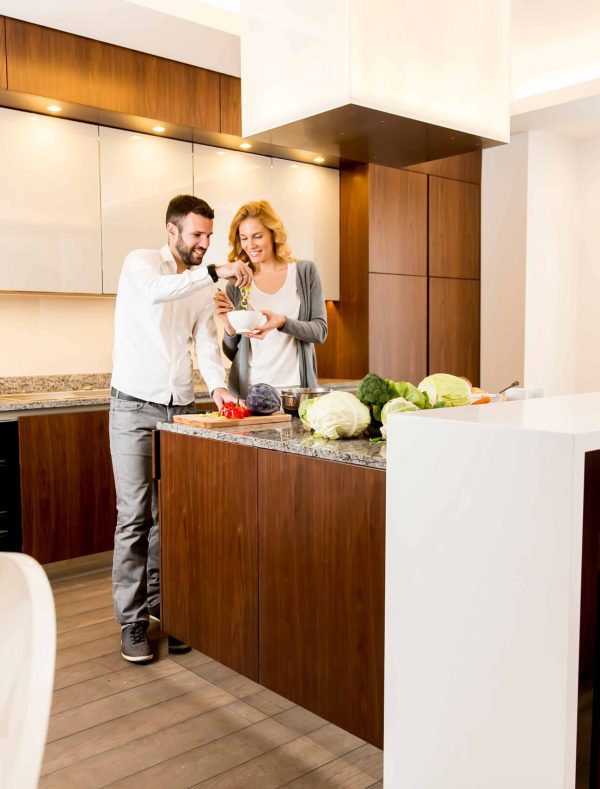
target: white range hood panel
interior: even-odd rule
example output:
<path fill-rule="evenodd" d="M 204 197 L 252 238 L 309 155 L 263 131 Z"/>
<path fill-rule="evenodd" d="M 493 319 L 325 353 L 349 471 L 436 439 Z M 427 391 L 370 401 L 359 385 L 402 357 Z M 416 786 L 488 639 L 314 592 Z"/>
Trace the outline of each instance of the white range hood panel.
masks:
<path fill-rule="evenodd" d="M 481 138 L 485 144 L 509 141 L 509 46 L 510 0 L 462 0 L 458 4 L 444 0 L 431 0 L 420 4 L 398 0 L 307 0 L 300 4 L 275 0 L 241 0 L 242 127 L 244 136 L 259 135 L 346 107 L 373 110 L 380 125 L 389 115 Z M 343 137 L 353 130 L 340 128 Z"/>

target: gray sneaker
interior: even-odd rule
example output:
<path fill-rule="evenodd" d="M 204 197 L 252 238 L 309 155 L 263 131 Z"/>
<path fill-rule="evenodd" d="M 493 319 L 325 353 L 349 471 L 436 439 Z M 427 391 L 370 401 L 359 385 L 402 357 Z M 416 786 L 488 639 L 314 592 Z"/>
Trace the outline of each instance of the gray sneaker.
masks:
<path fill-rule="evenodd" d="M 127 625 L 121 629 L 121 653 L 123 658 L 131 662 L 141 663 L 150 662 L 153 656 L 151 647 L 146 635 L 147 623 L 143 622 L 139 622 L 133 624 Z"/>

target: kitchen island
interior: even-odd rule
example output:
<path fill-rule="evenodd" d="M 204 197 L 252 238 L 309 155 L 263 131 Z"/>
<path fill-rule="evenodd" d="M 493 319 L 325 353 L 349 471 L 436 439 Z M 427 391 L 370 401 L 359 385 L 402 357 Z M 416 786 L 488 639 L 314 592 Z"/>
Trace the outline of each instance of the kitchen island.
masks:
<path fill-rule="evenodd" d="M 600 394 L 583 394 L 392 416 L 389 423 L 386 551 L 385 786 L 414 788 L 563 789 L 598 786 L 599 697 L 597 643 L 598 548 L 600 531 Z"/>
<path fill-rule="evenodd" d="M 315 438 L 295 419 L 286 424 L 204 429 L 164 423 L 159 424 L 156 474 L 160 481 L 162 623 L 165 629 L 213 658 L 377 746 L 383 743 L 383 652 L 386 446 L 363 439 L 332 441 Z"/>

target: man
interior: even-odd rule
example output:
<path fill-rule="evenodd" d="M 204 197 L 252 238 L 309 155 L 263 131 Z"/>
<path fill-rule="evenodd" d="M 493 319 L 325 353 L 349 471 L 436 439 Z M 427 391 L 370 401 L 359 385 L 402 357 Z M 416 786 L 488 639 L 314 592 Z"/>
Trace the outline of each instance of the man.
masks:
<path fill-rule="evenodd" d="M 224 278 L 243 287 L 251 282 L 252 275 L 249 267 L 240 262 L 216 266 L 200 266 L 212 236 L 214 211 L 206 202 L 191 195 L 180 195 L 170 200 L 166 216 L 168 243 L 160 250 L 135 250 L 126 257 L 119 281 L 116 304 L 110 415 L 110 443 L 117 498 L 117 518 L 113 565 L 113 599 L 117 621 L 121 624 L 121 654 L 127 661 L 148 663 L 153 658 L 146 632 L 150 618 L 160 619 L 158 512 L 151 467 L 152 433 L 159 421 L 171 421 L 174 414 L 195 412 L 191 351 L 194 345 L 199 368 L 217 406 L 229 399 L 213 316 L 214 282 Z M 190 648 L 171 638 L 168 645 L 172 651 Z"/>

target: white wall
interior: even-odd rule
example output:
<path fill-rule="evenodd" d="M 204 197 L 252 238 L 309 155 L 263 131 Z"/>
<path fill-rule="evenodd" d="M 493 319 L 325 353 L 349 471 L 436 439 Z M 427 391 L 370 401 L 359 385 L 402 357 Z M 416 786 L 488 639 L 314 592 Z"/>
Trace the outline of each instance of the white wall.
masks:
<path fill-rule="evenodd" d="M 512 137 L 509 145 L 487 149 L 483 152 L 481 236 L 481 387 L 493 392 L 500 390 L 515 380 L 524 381 L 525 294 L 528 134 Z"/>
<path fill-rule="evenodd" d="M 493 391 L 507 385 L 514 377 L 527 385 L 543 385 L 548 395 L 600 389 L 600 366 L 593 363 L 600 350 L 600 331 L 596 326 L 596 307 L 600 300 L 600 279 L 594 257 L 600 241 L 600 211 L 597 207 L 600 194 L 600 145 L 584 147 L 573 137 L 553 131 L 532 131 L 514 136 L 509 146 L 484 152 L 482 194 L 482 313 L 481 377 L 483 385 Z"/>
<path fill-rule="evenodd" d="M 111 372 L 112 367 L 113 322 L 115 299 L 111 297 L 80 297 L 33 295 L 0 295 L 0 334 L 1 340 L 0 363 L 0 376 L 50 375 Z"/>
<path fill-rule="evenodd" d="M 524 380 L 527 385 L 541 385 L 546 387 L 546 394 L 569 394 L 576 391 L 576 356 L 574 352 L 577 334 L 578 228 L 578 146 L 576 140 L 551 131 L 536 131 L 529 134 L 527 221 L 526 283 L 525 312 L 526 319 Z"/>
<path fill-rule="evenodd" d="M 600 283 L 600 139 L 582 141 L 579 148 L 580 182 L 580 253 L 578 295 L 578 311 L 576 367 L 576 383 L 577 391 L 600 391 Z"/>

